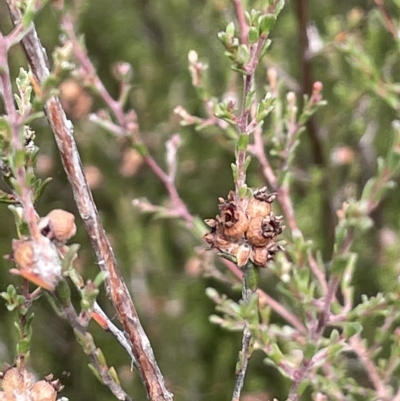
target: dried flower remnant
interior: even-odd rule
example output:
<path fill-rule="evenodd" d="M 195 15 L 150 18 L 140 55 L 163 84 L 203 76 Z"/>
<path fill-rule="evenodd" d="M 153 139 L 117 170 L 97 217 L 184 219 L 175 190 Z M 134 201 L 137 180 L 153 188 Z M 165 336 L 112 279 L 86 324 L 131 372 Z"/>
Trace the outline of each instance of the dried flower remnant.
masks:
<path fill-rule="evenodd" d="M 52 380 L 53 378 L 51 374 L 43 380 L 36 381 L 33 375 L 24 369 L 6 367 L 4 373 L 1 374 L 3 391 L 0 391 L 0 401 L 7 401 L 29 400 L 34 401 L 55 401 L 58 392 L 62 390 L 63 386 L 61 386 L 59 380 Z"/>
<path fill-rule="evenodd" d="M 203 238 L 211 248 L 217 249 L 223 253 L 234 257 L 239 267 L 245 266 L 249 260 L 255 265 L 259 267 L 266 267 L 267 263 L 273 259 L 275 254 L 281 249 L 280 245 L 276 243 L 276 237 L 283 231 L 282 220 L 282 216 L 275 216 L 271 208 L 271 204 L 276 199 L 276 194 L 268 194 L 266 187 L 255 191 L 250 199 L 244 199 L 240 203 L 235 200 L 235 194 L 232 190 L 228 195 L 227 199 L 219 198 L 219 213 L 215 219 L 209 219 L 205 220 L 206 224 L 212 229 L 209 233 L 205 234 Z"/>
<path fill-rule="evenodd" d="M 53 291 L 61 278 L 61 267 L 56 248 L 53 245 L 48 238 L 43 237 L 43 239 L 39 241 L 27 240 L 12 240 L 12 247 L 13 250 L 12 257 L 15 263 L 18 265 L 19 269 L 11 269 L 10 273 L 19 275 L 39 286 L 49 291 Z"/>
<path fill-rule="evenodd" d="M 20 269 L 11 269 L 10 272 L 21 276 L 39 286 L 44 288 L 49 291 L 53 291 L 60 280 L 62 276 L 60 256 L 62 257 L 60 251 L 62 245 L 76 233 L 75 219 L 74 215 L 61 209 L 54 209 L 46 216 L 40 219 L 38 223 L 38 227 L 42 235 L 35 239 L 24 238 L 24 239 L 14 239 L 12 243 L 13 252 L 11 257 Z"/>
<path fill-rule="evenodd" d="M 12 246 L 13 248 L 13 258 L 17 265 L 22 269 L 31 269 L 35 263 L 34 256 L 33 245 L 33 241 L 27 240 L 13 240 Z"/>

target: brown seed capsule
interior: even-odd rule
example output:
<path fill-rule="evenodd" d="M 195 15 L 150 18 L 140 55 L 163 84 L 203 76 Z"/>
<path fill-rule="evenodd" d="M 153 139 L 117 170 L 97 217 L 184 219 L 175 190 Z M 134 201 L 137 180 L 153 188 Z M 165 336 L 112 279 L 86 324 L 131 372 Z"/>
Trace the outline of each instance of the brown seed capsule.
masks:
<path fill-rule="evenodd" d="M 246 211 L 250 218 L 259 217 L 265 217 L 271 213 L 271 204 L 276 197 L 276 193 L 268 194 L 266 187 L 264 187 L 254 193 L 253 197 L 249 200 L 248 205 Z"/>
<path fill-rule="evenodd" d="M 28 386 L 29 384 L 29 376 L 26 375 L 23 369 L 20 373 L 17 367 L 13 367 L 15 368 L 8 369 L 4 374 L 2 383 L 2 387 L 6 396 L 6 400 L 8 401 L 7 395 L 13 395 L 13 392 L 17 393 L 23 392 L 26 388 L 25 384 L 25 380 L 28 379 Z"/>
<path fill-rule="evenodd" d="M 268 225 L 266 225 L 264 232 L 264 236 L 268 236 L 270 238 L 278 235 L 282 233 L 284 227 L 282 224 L 283 216 L 274 216 L 272 212 L 270 216 L 266 218 L 268 221 Z"/>
<path fill-rule="evenodd" d="M 215 239 L 214 245 L 216 249 L 220 250 L 221 252 L 230 253 L 232 248 L 235 244 L 231 242 L 220 236 L 216 236 Z"/>
<path fill-rule="evenodd" d="M 249 243 L 258 247 L 265 246 L 270 242 L 270 238 L 266 237 L 264 233 L 268 228 L 266 219 L 262 217 L 257 217 L 250 220 L 250 223 L 246 235 L 247 239 Z"/>
<path fill-rule="evenodd" d="M 15 400 L 47 401 L 56 401 L 57 389 L 52 384 L 44 380 L 36 382 L 34 377 L 31 373 L 24 369 L 16 368 L 16 367 L 7 370 L 4 375 L 2 385 L 4 391 L 0 393 L 0 400 L 8 401 Z"/>
<path fill-rule="evenodd" d="M 54 387 L 49 383 L 44 380 L 40 380 L 33 385 L 30 392 L 31 400 L 34 401 L 55 401 L 56 399 L 57 393 Z"/>
<path fill-rule="evenodd" d="M 273 241 L 266 246 L 266 247 L 268 251 L 268 260 L 273 260 L 276 253 L 283 250 L 282 246 L 277 244 L 277 243 Z"/>
<path fill-rule="evenodd" d="M 28 269 L 32 268 L 35 263 L 34 258 L 33 246 L 33 242 L 28 240 L 13 240 L 12 242 L 13 254 L 13 258 L 17 265 L 22 269 Z"/>
<path fill-rule="evenodd" d="M 249 226 L 249 220 L 247 216 L 243 211 L 239 210 L 234 211 L 232 208 L 227 208 L 222 214 L 223 218 L 222 218 L 224 226 L 223 233 L 228 237 L 236 239 L 243 237 Z"/>
<path fill-rule="evenodd" d="M 256 247 L 254 246 L 252 250 L 252 259 L 255 265 L 256 265 L 260 267 L 266 267 L 266 265 L 269 259 L 268 258 L 269 254 L 267 246 L 261 247 Z"/>
<path fill-rule="evenodd" d="M 76 233 L 75 216 L 67 211 L 60 209 L 54 209 L 45 217 L 40 220 L 39 225 L 40 230 L 41 228 L 41 233 L 51 239 L 54 239 L 60 242 L 64 242 L 71 238 Z"/>
<path fill-rule="evenodd" d="M 203 238 L 207 243 L 210 247 L 210 249 L 216 248 L 217 249 L 222 252 L 230 253 L 232 242 L 227 240 L 221 236 L 216 233 L 208 233 L 203 236 Z"/>

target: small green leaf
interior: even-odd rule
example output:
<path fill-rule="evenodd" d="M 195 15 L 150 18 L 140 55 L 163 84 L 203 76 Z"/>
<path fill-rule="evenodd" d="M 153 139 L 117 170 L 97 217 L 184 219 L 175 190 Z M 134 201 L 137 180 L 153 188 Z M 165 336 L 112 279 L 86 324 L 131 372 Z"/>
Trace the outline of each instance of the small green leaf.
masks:
<path fill-rule="evenodd" d="M 308 360 L 311 360 L 312 358 L 316 353 L 318 349 L 318 345 L 315 343 L 307 343 L 304 348 L 304 358 Z"/>
<path fill-rule="evenodd" d="M 227 25 L 226 29 L 226 33 L 228 36 L 229 37 L 233 37 L 235 34 L 235 26 L 233 22 L 231 22 Z"/>
<path fill-rule="evenodd" d="M 349 254 L 345 253 L 347 254 L 342 254 L 338 256 L 332 261 L 331 270 L 330 270 L 332 274 L 341 276 L 342 274 L 345 270 L 346 269 L 349 262 Z"/>
<path fill-rule="evenodd" d="M 55 290 L 55 294 L 58 300 L 60 301 L 61 305 L 65 307 L 70 305 L 71 303 L 71 294 L 69 286 L 66 280 L 62 278 L 58 283 Z"/>
<path fill-rule="evenodd" d="M 249 43 L 251 43 L 252 44 L 257 42 L 259 38 L 259 30 L 254 27 L 250 27 L 248 35 L 249 39 Z"/>
<path fill-rule="evenodd" d="M 96 350 L 96 354 L 100 364 L 103 367 L 107 367 L 106 359 L 105 358 L 104 354 L 100 348 L 97 348 Z"/>
<path fill-rule="evenodd" d="M 302 380 L 304 381 L 301 381 L 298 387 L 297 392 L 298 395 L 302 395 L 307 388 L 308 386 L 308 381 L 306 380 Z"/>
<path fill-rule="evenodd" d="M 243 44 L 239 46 L 236 57 L 236 62 L 241 66 L 247 65 L 250 60 L 250 52 L 247 46 L 248 45 Z"/>
<path fill-rule="evenodd" d="M 69 248 L 62 261 L 62 270 L 65 271 L 72 267 L 72 263 L 75 259 L 80 248 L 80 245 L 78 244 L 73 244 L 69 246 Z"/>
<path fill-rule="evenodd" d="M 143 143 L 136 143 L 134 147 L 139 153 L 142 157 L 146 157 L 150 154 L 149 153 L 147 146 Z"/>
<path fill-rule="evenodd" d="M 93 283 L 98 289 L 101 286 L 108 276 L 108 272 L 104 271 L 100 271 L 96 276 Z"/>
<path fill-rule="evenodd" d="M 363 328 L 363 326 L 358 322 L 344 322 L 342 325 L 342 326 L 344 330 L 344 334 L 346 338 L 347 339 L 357 334 L 359 334 L 362 332 Z"/>
<path fill-rule="evenodd" d="M 247 94 L 245 101 L 245 105 L 246 109 L 250 109 L 255 101 L 256 99 L 256 94 L 254 89 Z"/>
<path fill-rule="evenodd" d="M 237 263 L 237 259 L 236 256 L 229 254 L 221 252 L 220 252 L 218 253 L 217 254 L 217 255 L 236 264 Z"/>
<path fill-rule="evenodd" d="M 246 196 L 248 192 L 248 188 L 246 184 L 243 185 L 243 186 L 239 188 L 239 192 L 238 194 L 241 199 L 242 199 Z"/>
<path fill-rule="evenodd" d="M 241 151 L 246 151 L 248 146 L 249 140 L 249 136 L 245 133 L 244 133 L 239 136 L 238 145 L 238 150 Z"/>
<path fill-rule="evenodd" d="M 24 166 L 25 164 L 25 159 L 26 153 L 25 149 L 19 149 L 14 152 L 12 157 L 9 159 L 11 159 L 11 163 L 13 168 L 19 168 Z"/>
<path fill-rule="evenodd" d="M 246 172 L 252 159 L 253 158 L 249 155 L 247 155 L 244 163 L 244 167 L 243 167 L 245 172 Z"/>
<path fill-rule="evenodd" d="M 284 357 L 280 349 L 279 348 L 278 344 L 274 343 L 271 343 L 271 350 L 268 354 L 268 357 L 274 362 L 275 362 L 278 366 Z"/>
<path fill-rule="evenodd" d="M 260 17 L 258 23 L 259 23 L 260 31 L 260 35 L 268 35 L 272 29 L 276 21 L 276 16 L 272 14 L 266 14 L 261 16 Z"/>
<path fill-rule="evenodd" d="M 225 32 L 222 31 L 217 34 L 218 39 L 225 45 L 229 42 L 229 35 Z"/>
<path fill-rule="evenodd" d="M 52 177 L 49 177 L 44 180 L 39 179 L 36 181 L 35 190 L 35 196 L 34 194 L 35 203 L 40 199 L 44 192 L 48 184 L 52 181 Z"/>
<path fill-rule="evenodd" d="M 25 355 L 29 353 L 30 347 L 30 343 L 29 338 L 25 337 L 20 339 L 17 345 L 17 353 L 20 355 Z"/>
<path fill-rule="evenodd" d="M 338 341 L 339 337 L 339 333 L 337 329 L 333 329 L 330 336 L 330 343 L 336 343 Z"/>
<path fill-rule="evenodd" d="M 238 176 L 238 172 L 237 167 L 235 163 L 231 163 L 231 167 L 233 175 L 234 182 L 235 181 L 237 181 Z"/>
<path fill-rule="evenodd" d="M 284 0 L 278 0 L 277 4 L 276 2 L 275 4 L 275 8 L 274 12 L 275 16 L 278 16 L 282 9 L 283 9 L 285 2 Z"/>
<path fill-rule="evenodd" d="M 259 279 L 259 268 L 255 266 L 251 263 L 248 263 L 245 268 L 245 286 L 253 292 L 257 291 Z"/>
<path fill-rule="evenodd" d="M 114 367 L 113 366 L 109 368 L 108 372 L 111 378 L 119 385 L 120 385 L 120 381 L 116 371 Z"/>
<path fill-rule="evenodd" d="M 89 369 L 91 370 L 94 375 L 99 381 L 102 384 L 104 384 L 104 382 L 101 376 L 94 366 L 92 364 L 88 364 Z"/>

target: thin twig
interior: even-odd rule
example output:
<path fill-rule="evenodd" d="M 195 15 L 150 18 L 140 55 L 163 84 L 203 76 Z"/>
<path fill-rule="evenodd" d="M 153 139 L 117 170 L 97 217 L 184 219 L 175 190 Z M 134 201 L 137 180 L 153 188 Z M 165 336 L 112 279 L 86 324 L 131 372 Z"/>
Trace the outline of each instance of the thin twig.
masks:
<path fill-rule="evenodd" d="M 124 113 L 118 101 L 113 99 L 98 76 L 96 70 L 78 40 L 76 36 L 72 19 L 68 14 L 61 17 L 61 27 L 65 32 L 67 34 L 73 45 L 73 49 L 74 55 L 80 64 L 84 71 L 85 76 L 89 77 L 93 86 L 95 87 L 99 94 L 113 113 L 117 119 L 118 123 L 122 128 L 127 129 Z"/>
<path fill-rule="evenodd" d="M 124 111 L 123 106 L 118 100 L 113 99 L 97 75 L 96 71 L 86 52 L 82 47 L 76 36 L 71 18 L 67 14 L 62 18 L 61 25 L 73 46 L 74 55 L 85 72 L 85 77 L 90 77 L 91 83 L 96 89 L 98 93 L 114 115 L 118 124 L 114 124 L 111 122 L 106 123 L 109 127 L 111 132 L 119 136 L 124 135 L 134 135 L 137 142 L 142 143 L 139 132 L 130 130 L 128 118 Z M 192 225 L 193 217 L 180 197 L 174 183 L 170 178 L 157 163 L 151 155 L 145 154 L 144 159 L 155 175 L 162 181 L 173 203 L 173 210 L 176 216 L 184 219 L 188 225 Z M 92 121 L 96 121 L 96 117 L 91 116 Z"/>
<path fill-rule="evenodd" d="M 396 27 L 388 10 L 385 6 L 383 0 L 374 0 L 374 1 L 378 8 L 383 18 L 387 31 L 392 35 L 395 40 L 399 40 L 399 33 L 397 28 Z"/>
<path fill-rule="evenodd" d="M 331 305 L 335 298 L 335 295 L 340 281 L 338 276 L 332 276 L 328 283 L 327 290 L 324 300 L 324 304 L 322 312 L 317 322 L 311 329 L 309 335 L 312 342 L 317 345 L 322 337 L 325 328 L 330 321 L 331 311 Z M 310 370 L 326 351 L 326 349 L 318 352 L 310 359 L 303 359 L 293 378 L 293 382 L 288 399 L 290 401 L 297 401 L 301 398 L 298 393 L 298 388 Z"/>
<path fill-rule="evenodd" d="M 234 389 L 231 401 L 239 401 L 242 388 L 243 388 L 245 376 L 247 369 L 249 359 L 251 355 L 251 350 L 252 336 L 247 323 L 246 323 L 243 331 L 242 342 L 242 347 L 238 357 L 238 368 L 236 372 L 236 377 Z"/>
<path fill-rule="evenodd" d="M 308 332 L 306 328 L 301 321 L 297 316 L 293 314 L 280 303 L 274 299 L 269 295 L 262 290 L 257 288 L 259 299 L 260 308 L 263 305 L 267 305 L 301 333 L 304 335 Z M 243 272 L 233 263 L 225 259 L 222 259 L 223 262 L 236 277 L 241 281 L 243 277 Z"/>
<path fill-rule="evenodd" d="M 115 326 L 97 302 L 95 302 L 93 310 L 103 318 L 107 323 L 107 329 L 116 339 L 129 355 L 132 363 L 139 372 L 139 368 L 140 369 L 137 361 L 132 351 L 131 345 L 129 341 L 126 337 L 124 333 Z"/>
<path fill-rule="evenodd" d="M 135 357 L 139 363 L 141 376 L 149 397 L 153 401 L 168 401 L 173 399 L 172 394 L 167 390 L 164 379 L 157 364 L 149 341 L 143 329 L 126 285 L 118 268 L 114 254 L 104 230 L 96 207 L 93 198 L 86 181 L 76 144 L 72 133 L 71 124 L 67 119 L 58 98 L 52 97 L 46 103 L 45 110 L 59 148 L 63 164 L 73 191 L 76 203 L 95 252 L 100 269 L 108 273 L 106 281 L 106 289 L 118 317 L 128 335 Z M 48 78 L 49 74 L 48 60 L 34 27 L 21 42 L 27 56 L 28 61 L 35 78 L 40 85 Z M 15 0 L 7 0 L 14 24 L 18 24 L 21 19 L 21 13 Z"/>
<path fill-rule="evenodd" d="M 331 307 L 332 302 L 335 300 L 336 294 L 337 289 L 340 282 L 340 277 L 334 274 L 330 279 L 328 283 L 327 289 L 324 300 L 324 306 L 321 314 L 319 318 L 318 323 L 312 335 L 312 341 L 316 341 L 323 333 L 324 329 L 329 322 L 330 321 Z"/>
<path fill-rule="evenodd" d="M 312 72 L 312 64 L 309 55 L 309 41 L 307 29 L 307 26 L 309 22 L 308 9 L 308 1 L 297 0 L 294 2 L 298 25 L 298 33 L 299 63 L 301 71 L 301 87 L 302 95 L 309 93 L 313 85 Z M 315 120 L 312 116 L 306 123 L 307 133 L 310 139 L 315 163 L 323 167 L 326 164 L 324 158 L 323 151 L 319 137 Z"/>
<path fill-rule="evenodd" d="M 21 129 L 21 120 L 16 108 L 13 94 L 9 68 L 7 59 L 9 46 L 9 37 L 5 37 L 0 34 L 0 91 L 2 95 L 11 131 L 11 138 L 10 145 L 14 154 L 24 150 L 24 145 L 20 131 Z M 14 191 L 23 208 L 25 220 L 28 225 L 33 240 L 40 241 L 41 236 L 37 225 L 36 212 L 33 203 L 33 194 L 31 188 L 27 187 L 26 172 L 24 166 L 15 167 L 15 178 L 20 190 L 20 196 Z"/>
<path fill-rule="evenodd" d="M 114 379 L 109 372 L 109 368 L 103 364 L 99 358 L 99 350 L 95 345 L 92 337 L 79 322 L 79 318 L 71 303 L 67 305 L 60 305 L 63 312 L 63 316 L 67 319 L 74 331 L 77 339 L 82 345 L 86 355 L 88 355 L 90 362 L 103 382 L 119 400 L 128 401 L 132 400 L 124 391 L 118 383 Z"/>
<path fill-rule="evenodd" d="M 317 279 L 321 287 L 321 290 L 324 295 L 326 295 L 328 291 L 328 287 L 325 273 L 313 256 L 312 255 L 310 250 L 308 253 L 308 262 L 310 269 L 314 275 Z"/>
<path fill-rule="evenodd" d="M 370 380 L 376 391 L 377 399 L 390 399 L 388 392 L 383 381 L 380 376 L 377 368 L 371 358 L 359 335 L 355 335 L 349 339 L 350 345 L 361 361 L 365 369 L 368 374 Z"/>
<path fill-rule="evenodd" d="M 243 5 L 241 0 L 232 0 L 233 3 L 235 7 L 236 15 L 239 24 L 241 37 L 241 44 L 248 44 L 248 34 L 249 28 L 245 17 Z"/>

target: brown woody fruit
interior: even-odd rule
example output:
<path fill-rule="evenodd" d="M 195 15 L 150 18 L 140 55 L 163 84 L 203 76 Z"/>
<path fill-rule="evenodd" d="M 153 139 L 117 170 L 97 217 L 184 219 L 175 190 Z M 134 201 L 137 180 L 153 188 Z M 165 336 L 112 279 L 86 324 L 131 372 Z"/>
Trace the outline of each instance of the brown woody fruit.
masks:
<path fill-rule="evenodd" d="M 43 380 L 36 382 L 32 387 L 30 391 L 31 399 L 33 401 L 56 401 L 57 392 L 56 391 L 54 387 L 48 382 L 44 380 Z"/>
<path fill-rule="evenodd" d="M 0 400 L 9 401 L 23 400 L 40 401 L 55 401 L 56 399 L 58 389 L 53 384 L 45 380 L 41 380 L 36 382 L 34 376 L 29 372 L 27 370 L 14 367 L 7 369 L 3 376 L 2 385 L 3 390 L 0 394 Z"/>
<path fill-rule="evenodd" d="M 72 237 L 76 233 L 75 216 L 67 211 L 60 209 L 54 209 L 45 217 L 40 220 L 39 225 L 42 234 L 52 240 L 55 240 L 59 242 L 65 242 Z"/>
<path fill-rule="evenodd" d="M 249 220 L 246 214 L 241 210 L 236 210 L 236 206 L 229 204 L 221 213 L 221 217 L 220 222 L 223 227 L 223 232 L 225 236 L 233 238 L 238 239 L 242 238 L 244 234 L 247 230 L 249 226 Z"/>
<path fill-rule="evenodd" d="M 255 218 L 251 219 L 249 227 L 246 233 L 246 237 L 249 243 L 258 247 L 267 245 L 270 242 L 271 238 L 263 233 L 269 233 L 268 218 L 260 216 Z"/>
<path fill-rule="evenodd" d="M 277 252 L 281 251 L 283 250 L 282 246 L 278 244 L 275 242 L 271 242 L 271 243 L 267 245 L 268 255 L 268 260 L 272 260 Z"/>
<path fill-rule="evenodd" d="M 239 267 L 244 267 L 250 259 L 257 267 L 265 267 L 269 261 L 273 259 L 276 252 L 282 249 L 275 241 L 277 236 L 282 232 L 282 216 L 274 216 L 271 208 L 271 204 L 276 197 L 276 193 L 268 194 L 265 187 L 254 192 L 253 196 L 249 199 L 242 199 L 239 201 L 233 191 L 229 192 L 227 199 L 219 198 L 218 208 L 219 212 L 215 219 L 209 219 L 204 221 L 211 229 L 210 233 L 205 234 L 203 238 L 211 248 L 215 248 L 224 253 L 234 256 Z"/>
<path fill-rule="evenodd" d="M 246 210 L 247 213 L 250 218 L 261 217 L 265 217 L 271 213 L 271 203 L 276 199 L 276 193 L 270 194 L 267 193 L 267 188 L 263 187 L 255 192 L 253 196 L 249 201 Z"/>
<path fill-rule="evenodd" d="M 263 267 L 265 267 L 268 261 L 269 252 L 266 246 L 260 247 L 258 247 L 254 246 L 252 250 L 252 260 L 256 266 Z"/>

